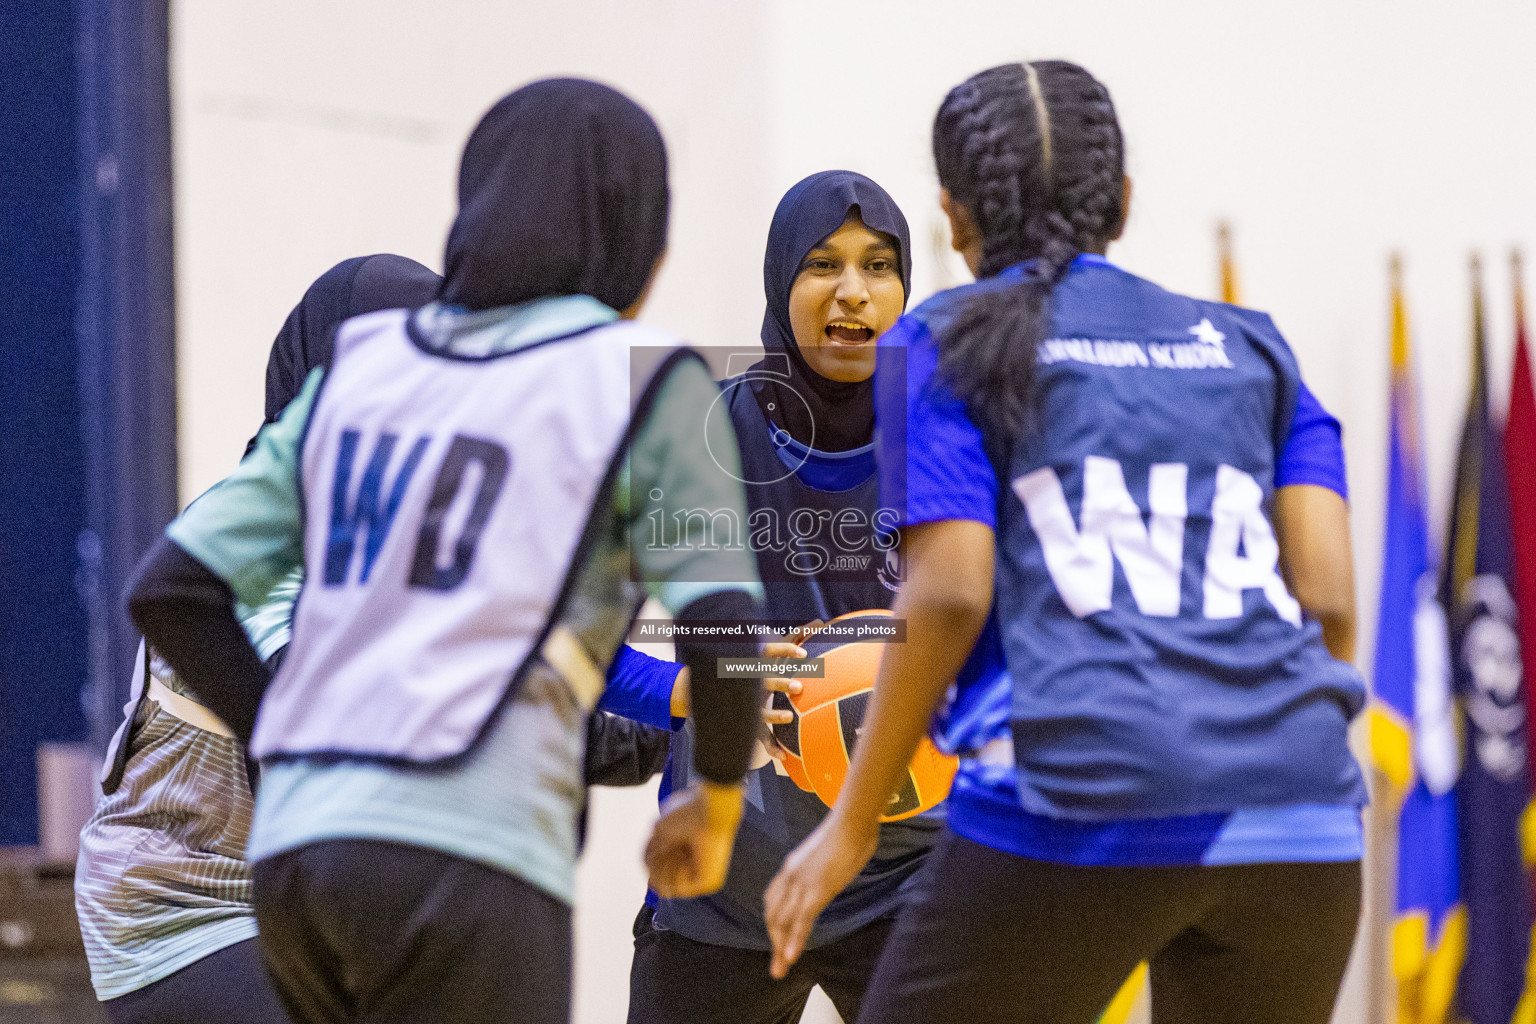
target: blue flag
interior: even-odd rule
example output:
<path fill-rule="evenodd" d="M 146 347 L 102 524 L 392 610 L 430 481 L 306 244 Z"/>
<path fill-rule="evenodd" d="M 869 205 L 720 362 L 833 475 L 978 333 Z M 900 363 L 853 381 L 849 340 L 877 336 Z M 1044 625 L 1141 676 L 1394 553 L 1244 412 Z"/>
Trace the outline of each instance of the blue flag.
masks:
<path fill-rule="evenodd" d="M 1402 800 L 1398 828 L 1396 901 L 1392 932 L 1391 962 L 1400 1024 L 1442 1024 L 1451 1008 L 1465 945 L 1466 915 L 1460 904 L 1456 787 L 1460 762 L 1447 642 L 1447 628 L 1430 559 L 1419 412 L 1400 275 L 1394 260 L 1392 295 L 1392 336 L 1388 484 L 1380 610 L 1375 657 L 1374 698 L 1369 718 L 1372 759 L 1391 786 L 1386 798 Z"/>
<path fill-rule="evenodd" d="M 1532 921 L 1530 890 L 1520 846 L 1520 818 L 1529 798 L 1526 711 L 1514 584 L 1513 538 L 1502 432 L 1490 415 L 1480 274 L 1474 262 L 1473 380 L 1458 459 L 1442 599 L 1449 612 L 1455 692 L 1466 714 L 1466 755 L 1458 788 L 1461 888 L 1468 915 L 1467 949 L 1458 998 L 1459 1011 L 1472 1024 L 1509 1024 L 1523 988 Z"/>

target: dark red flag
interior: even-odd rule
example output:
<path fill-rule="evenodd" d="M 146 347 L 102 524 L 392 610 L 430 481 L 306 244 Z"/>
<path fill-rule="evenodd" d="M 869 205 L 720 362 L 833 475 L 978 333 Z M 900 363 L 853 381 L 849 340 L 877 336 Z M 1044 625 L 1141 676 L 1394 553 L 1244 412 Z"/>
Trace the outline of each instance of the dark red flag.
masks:
<path fill-rule="evenodd" d="M 1504 439 L 1511 514 L 1511 531 L 1515 555 L 1515 596 L 1519 611 L 1519 628 L 1528 708 L 1536 709 L 1536 404 L 1525 321 L 1521 259 L 1517 252 L 1512 259 L 1514 278 L 1516 345 L 1509 412 Z"/>
<path fill-rule="evenodd" d="M 1509 486 L 1510 530 L 1514 559 L 1513 585 L 1522 657 L 1527 714 L 1536 711 L 1536 404 L 1525 319 L 1522 261 L 1519 252 L 1512 255 L 1515 314 L 1515 351 L 1509 412 L 1504 439 L 1506 473 Z M 1536 972 L 1528 963 L 1524 990 L 1514 1019 L 1519 1022 L 1536 1019 Z M 1528 868 L 1536 854 L 1533 840 L 1533 804 L 1527 804 L 1521 827 L 1522 848 Z M 1532 780 L 1536 784 L 1536 758 L 1527 757 L 1532 769 Z M 1534 733 L 1528 726 L 1528 737 Z"/>

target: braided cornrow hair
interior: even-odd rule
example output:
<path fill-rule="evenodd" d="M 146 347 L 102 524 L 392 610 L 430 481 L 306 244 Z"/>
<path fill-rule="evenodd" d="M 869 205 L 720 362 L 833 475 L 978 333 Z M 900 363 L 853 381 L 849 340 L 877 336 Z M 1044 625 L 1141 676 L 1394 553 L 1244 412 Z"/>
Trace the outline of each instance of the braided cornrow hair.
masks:
<path fill-rule="evenodd" d="M 984 242 L 979 277 L 988 278 L 1020 262 L 1029 261 L 1018 285 L 978 292 L 968 300 L 947 330 L 941 331 L 939 373 L 985 429 L 1006 442 L 1030 427 L 1038 347 L 1048 329 L 1051 292 L 1079 253 L 1101 249 L 1119 228 L 1123 215 L 1124 144 L 1113 104 L 1105 87 L 1079 66 L 1062 60 L 998 66 L 976 74 L 950 91 L 935 118 L 933 144 L 940 184 L 973 216 Z"/>

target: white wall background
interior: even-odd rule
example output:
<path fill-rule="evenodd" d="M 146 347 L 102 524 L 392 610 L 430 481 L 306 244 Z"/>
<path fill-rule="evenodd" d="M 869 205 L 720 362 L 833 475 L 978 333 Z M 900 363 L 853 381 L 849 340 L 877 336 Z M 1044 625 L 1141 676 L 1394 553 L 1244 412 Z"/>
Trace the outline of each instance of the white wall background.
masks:
<path fill-rule="evenodd" d="M 1364 664 L 1369 664 L 1381 541 L 1387 381 L 1386 254 L 1404 252 L 1439 534 L 1468 376 L 1468 254 L 1486 255 L 1495 396 L 1502 404 L 1511 346 L 1507 247 L 1536 239 L 1536 74 L 1536 7 L 1505 0 L 1453 7 L 1414 0 L 1298 0 L 1237 5 L 1210 0 L 1050 4 L 1029 0 L 759 0 L 567 0 L 560 4 L 385 0 L 273 0 L 254 6 L 189 0 L 176 4 L 174 38 L 182 499 L 189 499 L 226 472 L 259 422 L 266 347 L 306 284 L 338 259 L 375 251 L 398 251 L 436 268 L 451 215 L 458 148 L 481 112 L 508 89 L 551 73 L 595 76 L 625 89 L 656 114 L 670 145 L 674 210 L 670 255 L 646 316 L 706 345 L 754 340 L 762 311 L 761 246 L 776 198 L 801 175 L 839 165 L 870 173 L 900 200 L 915 231 L 917 298 L 953 279 L 956 265 L 942 256 L 927 132 L 944 90 L 973 71 L 1009 59 L 1063 57 L 1081 62 L 1109 85 L 1120 109 L 1136 193 L 1129 229 L 1110 257 L 1176 290 L 1215 294 L 1215 222 L 1233 222 L 1245 302 L 1272 312 L 1297 351 L 1311 388 L 1344 421 L 1353 489 Z M 628 962 L 628 927 L 642 887 L 637 851 L 652 804 L 643 792 L 598 795 L 579 919 L 577 1020 L 622 1020 Z M 1363 1019 L 1361 978 L 1349 981 L 1338 1019 Z"/>

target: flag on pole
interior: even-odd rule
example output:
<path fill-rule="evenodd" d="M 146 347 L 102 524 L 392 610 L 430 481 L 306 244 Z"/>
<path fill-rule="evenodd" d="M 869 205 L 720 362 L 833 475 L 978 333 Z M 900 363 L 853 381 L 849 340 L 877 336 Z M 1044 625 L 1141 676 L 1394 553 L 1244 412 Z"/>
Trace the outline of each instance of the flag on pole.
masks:
<path fill-rule="evenodd" d="M 1471 391 L 1458 455 L 1450 534 L 1441 596 L 1449 616 L 1455 694 L 1465 709 L 1466 755 L 1458 787 L 1457 808 L 1461 838 L 1461 891 L 1468 915 L 1467 945 L 1457 1001 L 1461 1015 L 1474 1024 L 1509 1024 L 1521 995 L 1532 926 L 1531 894 L 1520 847 L 1520 819 L 1532 793 L 1527 754 L 1526 708 L 1514 589 L 1515 575 L 1509 493 L 1502 432 L 1490 414 L 1481 266 L 1473 257 L 1473 358 Z"/>
<path fill-rule="evenodd" d="M 1512 534 L 1516 567 L 1515 595 L 1520 614 L 1520 634 L 1527 708 L 1536 707 L 1536 392 L 1534 388 L 1525 319 L 1522 256 L 1517 250 L 1511 256 L 1515 318 L 1515 349 L 1509 412 L 1504 441 L 1505 457 L 1509 483 Z"/>
<path fill-rule="evenodd" d="M 1460 763 L 1448 652 L 1446 618 L 1437 597 L 1436 575 L 1431 566 L 1427 525 L 1421 428 L 1399 260 L 1392 261 L 1392 318 L 1388 472 L 1384 554 L 1369 733 L 1373 761 L 1402 801 L 1397 828 L 1397 877 L 1390 962 L 1395 982 L 1398 1024 L 1443 1024 L 1451 1008 L 1465 947 L 1466 915 L 1461 905 L 1458 873 L 1456 785 Z"/>
<path fill-rule="evenodd" d="M 1536 392 L 1534 388 L 1525 319 L 1522 258 L 1517 250 L 1511 256 L 1515 322 L 1515 348 L 1509 411 L 1504 440 L 1505 463 L 1508 476 L 1512 539 L 1515 558 L 1515 597 L 1519 612 L 1521 647 L 1527 708 L 1536 708 Z"/>
<path fill-rule="evenodd" d="M 1515 350 L 1509 412 L 1504 441 L 1505 459 L 1509 482 L 1512 539 L 1515 562 L 1515 598 L 1517 607 L 1527 713 L 1536 708 L 1536 390 L 1533 385 L 1526 328 L 1521 254 L 1516 250 L 1511 257 L 1515 314 Z M 1514 1017 L 1514 1024 L 1536 1024 L 1536 929 L 1532 930 L 1531 952 L 1527 960 L 1525 989 Z M 1536 865 L 1536 801 L 1528 802 L 1522 817 L 1522 850 L 1528 872 Z"/>

